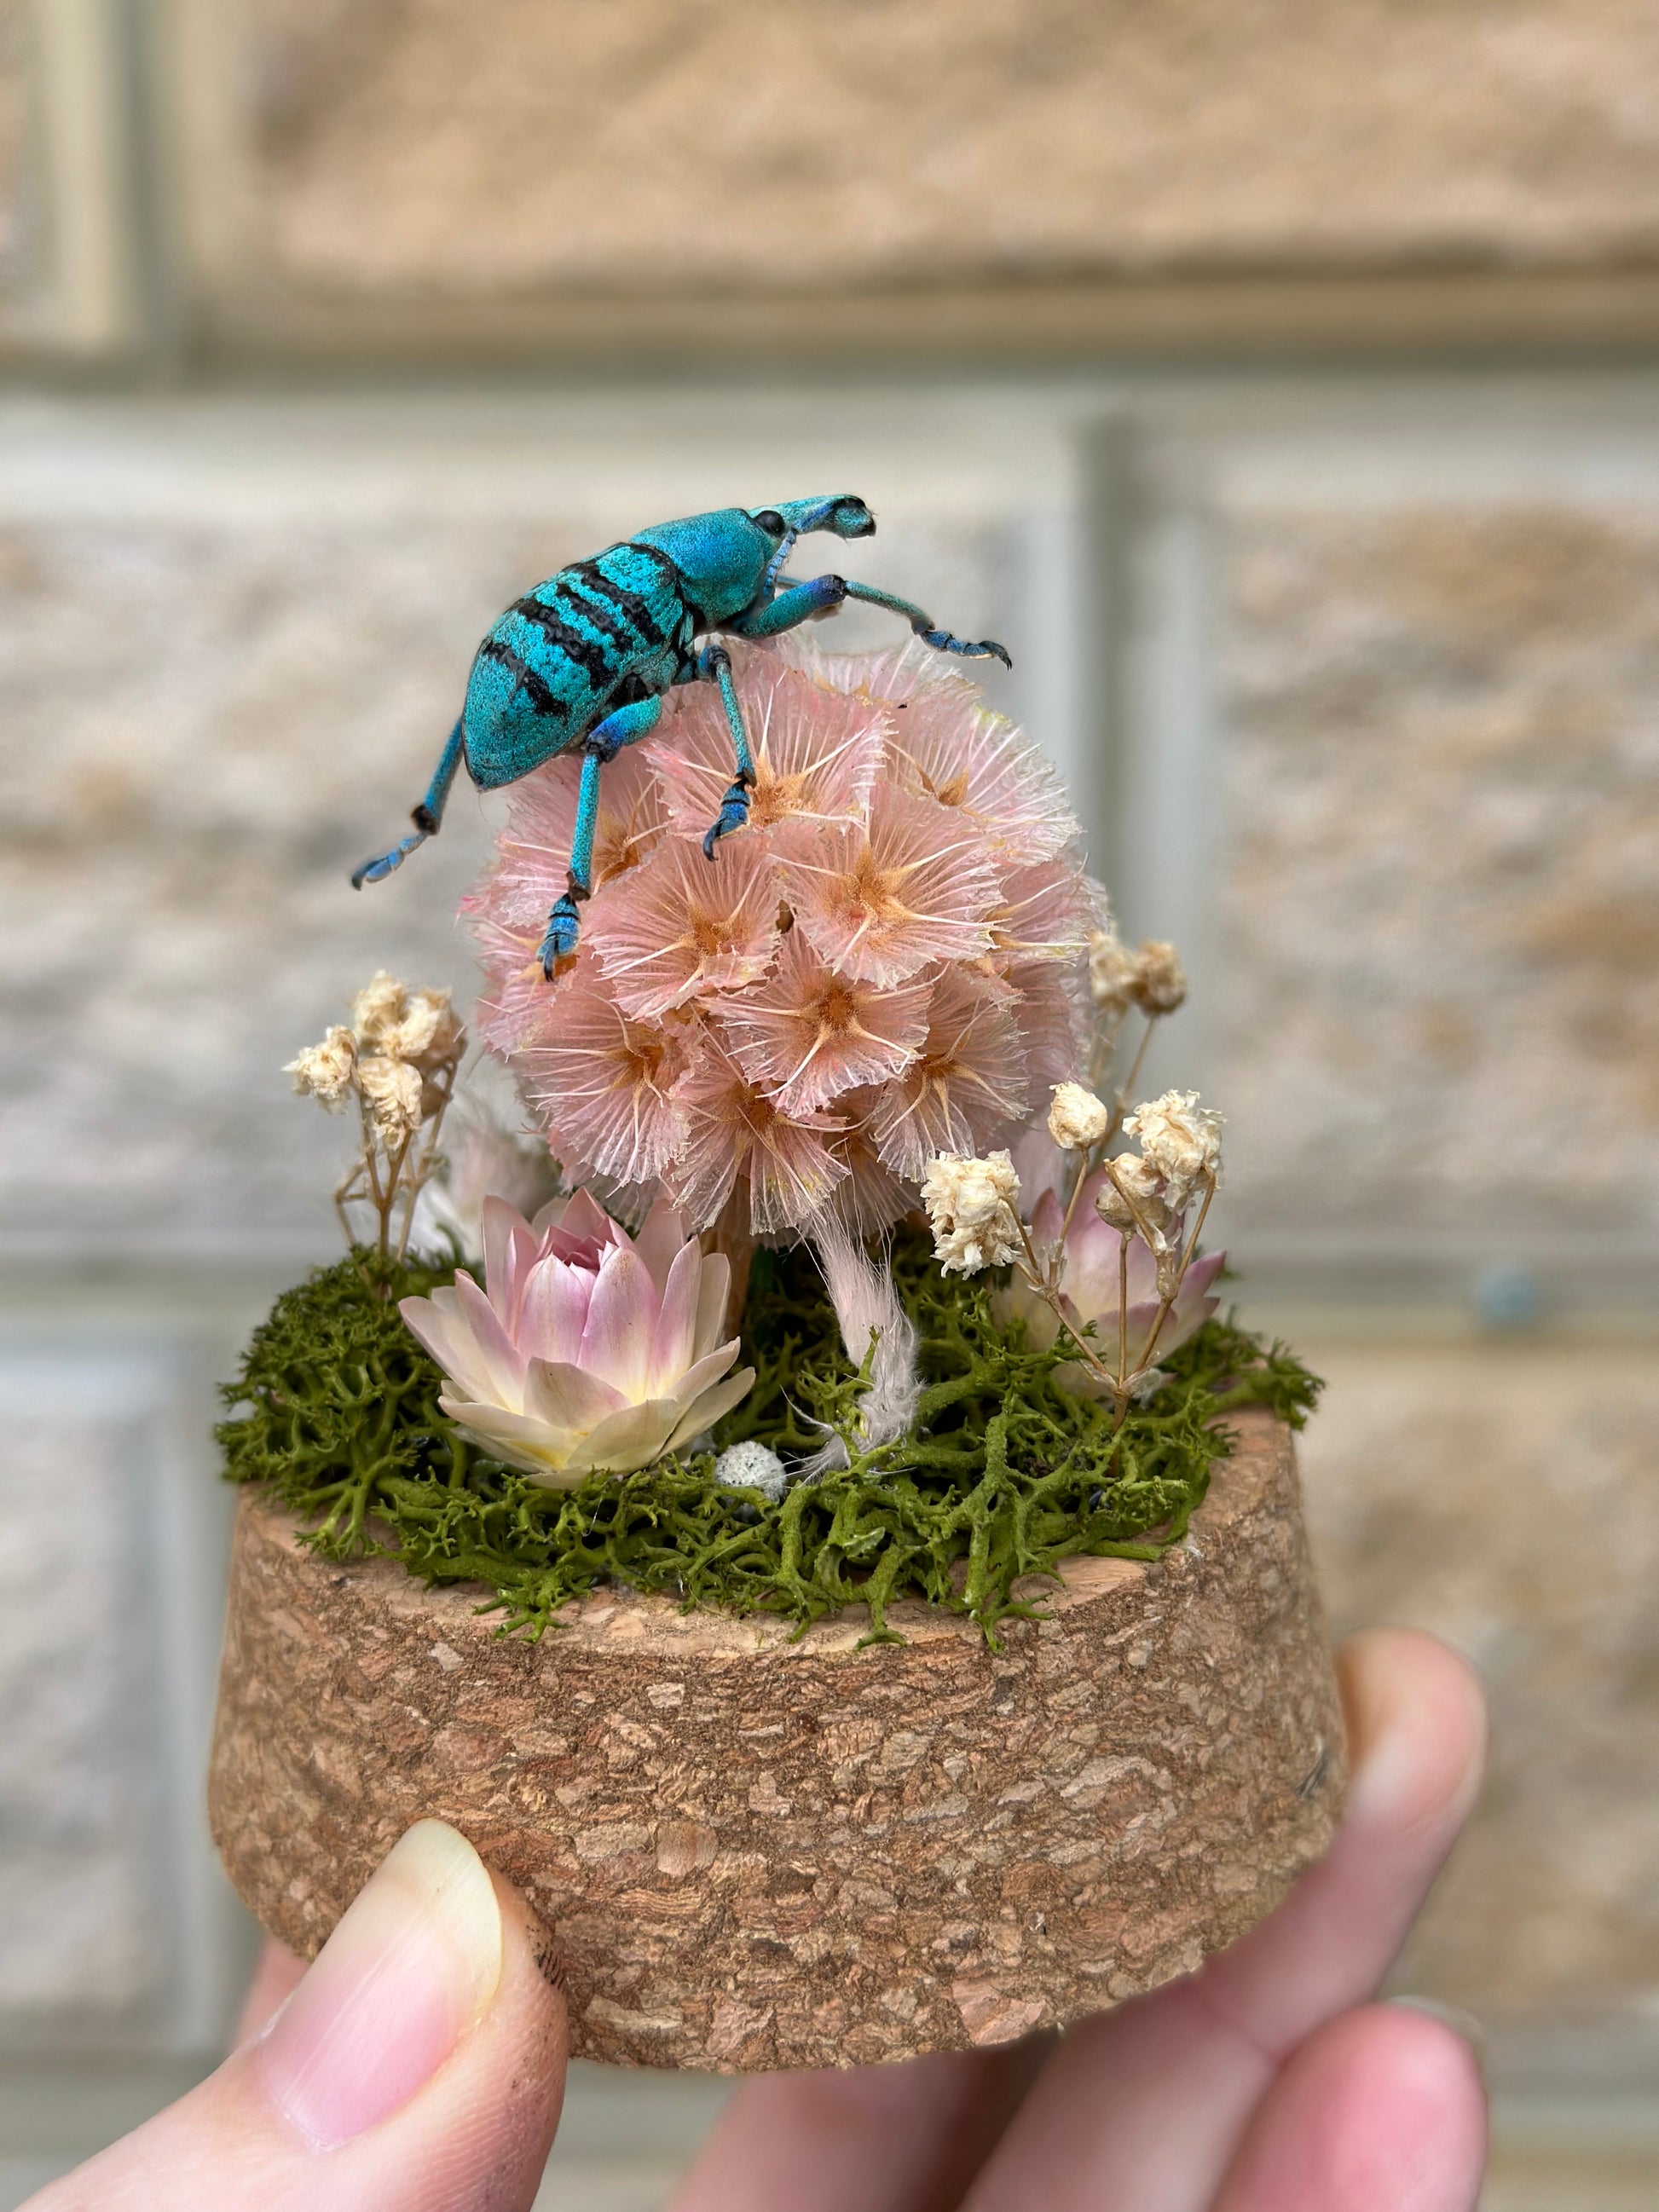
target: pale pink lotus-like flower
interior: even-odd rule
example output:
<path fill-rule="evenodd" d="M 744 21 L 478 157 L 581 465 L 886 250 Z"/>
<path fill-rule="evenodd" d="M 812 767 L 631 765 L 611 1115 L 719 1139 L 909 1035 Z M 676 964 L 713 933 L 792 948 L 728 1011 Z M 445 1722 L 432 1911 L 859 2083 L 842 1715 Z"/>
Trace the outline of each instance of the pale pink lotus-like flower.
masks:
<path fill-rule="evenodd" d="M 1120 1340 L 1121 1259 L 1126 1239 L 1100 1218 L 1094 1203 L 1107 1180 L 1103 1168 L 1087 1178 L 1062 1243 L 1065 1210 L 1056 1191 L 1046 1190 L 1032 1212 L 1029 1232 L 1040 1262 L 1057 1250 L 1063 1255 L 1059 1289 L 1066 1322 L 1079 1330 L 1093 1322 L 1095 1352 L 1109 1368 L 1115 1368 Z M 1224 1264 L 1224 1253 L 1196 1259 L 1186 1271 L 1173 1304 L 1152 1343 L 1152 1332 L 1161 1307 L 1156 1258 L 1138 1235 L 1127 1239 L 1127 1301 L 1121 1337 L 1130 1372 L 1144 1366 L 1149 1341 L 1154 1360 L 1168 1355 L 1196 1332 L 1219 1306 L 1210 1288 Z M 1003 1327 L 1017 1318 L 1024 1322 L 1027 1345 L 1046 1351 L 1060 1334 L 1060 1319 L 1018 1271 L 1007 1286 L 994 1293 L 994 1311 Z M 1076 1395 L 1103 1395 L 1107 1386 L 1083 1361 L 1064 1363 L 1055 1370 L 1055 1382 Z"/>
<path fill-rule="evenodd" d="M 633 1238 L 583 1191 L 544 1208 L 530 1224 L 503 1200 L 486 1200 L 483 1218 L 485 1287 L 460 1270 L 453 1286 L 400 1302 L 403 1320 L 445 1372 L 440 1406 L 467 1438 L 548 1488 L 573 1489 L 591 1472 L 627 1474 L 685 1445 L 741 1401 L 755 1381 L 752 1368 L 731 1373 L 739 1340 L 722 1341 L 730 1269 L 724 1255 L 705 1256 L 667 1202 L 660 1201 Z"/>
<path fill-rule="evenodd" d="M 705 860 L 700 846 L 732 777 L 731 739 L 715 687 L 688 684 L 668 694 L 659 729 L 604 769 L 594 896 L 581 909 L 581 952 L 549 985 L 536 962 L 548 911 L 563 890 L 577 766 L 556 760 L 514 785 L 497 862 L 465 904 L 487 969 L 477 1026 L 512 1070 L 568 1175 L 647 1195 L 665 1188 L 693 1224 L 785 1237 L 831 1214 L 861 1235 L 878 1232 L 917 1205 L 916 1185 L 935 1152 L 980 1153 L 1014 1140 L 1032 1104 L 1080 1065 L 1089 1023 L 1085 948 L 1103 906 L 1075 849 L 1075 826 L 1053 771 L 1014 726 L 986 709 L 977 685 L 917 645 L 873 655 L 830 657 L 793 637 L 775 646 L 732 645 L 734 676 L 757 763 L 749 820 Z"/>

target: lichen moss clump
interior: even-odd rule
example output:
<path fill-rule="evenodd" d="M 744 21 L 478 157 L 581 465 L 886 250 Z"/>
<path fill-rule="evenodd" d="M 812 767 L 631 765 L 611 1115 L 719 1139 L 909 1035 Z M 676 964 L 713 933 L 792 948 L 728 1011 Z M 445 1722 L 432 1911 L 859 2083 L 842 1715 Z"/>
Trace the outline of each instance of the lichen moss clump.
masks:
<path fill-rule="evenodd" d="M 1231 1438 L 1223 1414 L 1261 1404 L 1299 1428 L 1320 1386 L 1287 1351 L 1214 1319 L 1164 1363 L 1169 1380 L 1115 1431 L 1110 1407 L 1057 1390 L 1052 1378 L 1064 1352 L 1032 1351 L 994 1324 L 984 1283 L 942 1275 L 921 1237 L 901 1232 L 894 1254 L 895 1281 L 919 1331 L 923 1393 L 911 1435 L 867 1451 L 859 1449 L 856 1412 L 865 1378 L 846 1360 L 816 1267 L 805 1252 L 757 1255 L 742 1333 L 758 1377 L 752 1394 L 717 1430 L 717 1447 L 750 1437 L 796 1460 L 836 1431 L 848 1446 L 848 1467 L 791 1486 L 780 1504 L 714 1481 L 713 1451 L 671 1457 L 626 1477 L 593 1475 L 569 1492 L 542 1488 L 459 1439 L 438 1407 L 441 1374 L 401 1322 L 396 1300 L 447 1279 L 447 1271 L 380 1261 L 361 1251 L 280 1297 L 223 1395 L 234 1414 L 218 1430 L 230 1480 L 268 1482 L 325 1557 L 385 1551 L 426 1581 L 487 1583 L 511 1628 L 540 1633 L 569 1599 L 606 1581 L 740 1613 L 770 1610 L 806 1623 L 851 1601 L 868 1604 L 873 1636 L 890 1637 L 886 1609 L 911 1596 L 974 1618 L 994 1641 L 997 1620 L 1035 1610 L 1013 1586 L 1077 1553 L 1155 1559 L 1181 1539 Z"/>

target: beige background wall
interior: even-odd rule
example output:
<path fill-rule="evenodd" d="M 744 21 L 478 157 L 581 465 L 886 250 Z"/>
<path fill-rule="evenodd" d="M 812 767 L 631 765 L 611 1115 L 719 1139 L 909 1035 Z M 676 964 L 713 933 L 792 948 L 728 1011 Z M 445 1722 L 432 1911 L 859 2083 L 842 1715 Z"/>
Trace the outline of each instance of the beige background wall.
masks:
<path fill-rule="evenodd" d="M 1335 1615 L 1435 1626 L 1483 1667 L 1498 1724 L 1493 1784 L 1404 1976 L 1487 2023 L 1506 2145 L 1492 2203 L 1538 2211 L 1650 2202 L 1659 2167 L 1659 1636 L 1654 1607 L 1659 1172 L 1659 5 L 1179 4 L 674 8 L 640 0 L 0 0 L 0 2195 L 116 2128 L 207 2060 L 239 1975 L 242 1934 L 203 1843 L 197 1789 L 216 1629 L 210 1384 L 269 1292 L 329 1244 L 330 1124 L 289 1100 L 276 1069 L 377 962 L 465 985 L 453 903 L 486 845 L 489 811 L 464 793 L 437 848 L 362 898 L 343 882 L 419 791 L 480 629 L 525 580 L 652 516 L 848 485 L 884 516 L 857 564 L 1016 653 L 1006 694 L 1066 769 L 1130 927 L 1181 939 L 1200 984 L 1162 1071 L 1203 1083 L 1234 1124 L 1225 1224 L 1248 1313 L 1292 1333 L 1332 1383 L 1307 1449 L 1311 1512 Z M 708 2105 L 694 2087 L 588 2081 L 578 2100 L 570 2187 L 645 2204 Z"/>

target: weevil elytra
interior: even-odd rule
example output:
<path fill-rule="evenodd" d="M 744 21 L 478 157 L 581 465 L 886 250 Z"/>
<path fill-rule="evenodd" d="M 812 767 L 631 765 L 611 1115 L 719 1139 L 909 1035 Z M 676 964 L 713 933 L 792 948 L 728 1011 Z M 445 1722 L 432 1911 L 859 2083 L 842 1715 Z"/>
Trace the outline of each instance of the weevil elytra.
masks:
<path fill-rule="evenodd" d="M 414 834 L 354 872 L 354 885 L 382 879 L 440 827 L 452 783 L 464 763 L 475 786 L 487 791 L 510 784 L 556 755 L 579 749 L 582 769 L 567 890 L 552 907 L 538 958 L 550 980 L 558 960 L 574 951 L 580 933 L 579 902 L 588 897 L 601 769 L 624 746 L 646 736 L 660 719 L 664 693 L 679 684 L 702 679 L 718 683 L 735 753 L 735 776 L 702 842 L 705 855 L 746 820 L 755 772 L 728 657 L 717 635 L 764 641 L 857 599 L 907 617 L 915 633 L 939 651 L 1010 660 L 996 641 L 965 642 L 939 628 L 913 602 L 832 574 L 799 581 L 783 572 L 798 537 L 823 531 L 848 540 L 873 535 L 876 520 L 864 501 L 849 494 L 750 510 L 731 507 L 650 527 L 541 582 L 501 615 L 477 648 L 462 708 L 423 799 L 413 811 Z"/>

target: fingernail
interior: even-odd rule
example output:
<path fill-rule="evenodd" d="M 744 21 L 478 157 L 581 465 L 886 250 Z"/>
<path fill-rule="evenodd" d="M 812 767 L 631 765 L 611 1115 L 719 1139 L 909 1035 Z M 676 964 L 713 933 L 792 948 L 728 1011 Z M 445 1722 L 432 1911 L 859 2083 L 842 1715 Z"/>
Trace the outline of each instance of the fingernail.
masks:
<path fill-rule="evenodd" d="M 1486 2032 L 1483 2022 L 1471 2012 L 1434 1998 L 1410 1993 L 1395 1993 L 1389 2000 L 1392 2004 L 1422 2013 L 1442 2022 L 1470 2045 L 1483 2072 L 1487 2045 Z"/>
<path fill-rule="evenodd" d="M 490 1877 L 472 1846 L 458 1832 L 434 1820 L 412 1827 L 392 1850 L 338 1923 L 314 1964 L 276 2018 L 258 2051 L 258 2063 L 271 2100 L 314 2148 L 331 2148 L 357 2136 L 398 2110 L 434 2075 L 490 2002 L 501 1981 L 503 1957 L 502 1919 Z"/>

